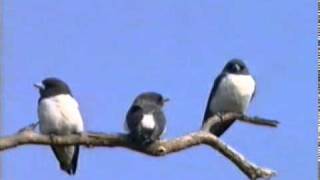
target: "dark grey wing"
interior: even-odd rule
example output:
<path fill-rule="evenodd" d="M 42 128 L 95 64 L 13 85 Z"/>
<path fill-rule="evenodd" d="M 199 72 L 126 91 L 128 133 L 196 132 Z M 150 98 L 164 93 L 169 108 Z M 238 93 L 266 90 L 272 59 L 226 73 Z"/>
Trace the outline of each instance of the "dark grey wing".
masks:
<path fill-rule="evenodd" d="M 251 103 L 254 98 L 256 94 L 257 86 L 256 85 L 256 81 L 254 77 L 252 77 L 254 80 L 255 84 L 254 91 L 251 97 L 250 101 Z"/>
<path fill-rule="evenodd" d="M 137 129 L 141 120 L 142 120 L 143 116 L 143 109 L 139 106 L 133 105 L 129 110 L 126 117 L 126 121 L 129 132 L 133 132 L 137 131 Z"/>
<path fill-rule="evenodd" d="M 79 157 L 80 149 L 79 145 L 75 145 L 74 156 L 73 154 L 72 163 L 72 168 L 73 174 L 75 174 L 77 169 L 78 157 Z"/>
<path fill-rule="evenodd" d="M 151 139 L 154 141 L 157 140 L 159 140 L 161 135 L 162 135 L 166 127 L 166 121 L 165 116 L 162 110 L 161 109 L 157 109 L 159 110 L 156 110 L 153 114 L 155 118 L 156 125 L 154 131 L 153 131 Z"/>
<path fill-rule="evenodd" d="M 61 169 L 70 175 L 74 175 L 76 173 L 77 165 L 79 154 L 79 145 L 75 145 L 73 150 L 71 164 L 64 158 L 67 156 L 68 156 L 68 151 L 71 151 L 66 149 L 70 148 L 70 145 L 69 147 L 67 146 L 57 147 L 51 146 L 52 149 L 56 157 L 59 162 L 60 166 Z"/>
<path fill-rule="evenodd" d="M 215 80 L 212 88 L 210 94 L 207 104 L 206 109 L 204 116 L 202 125 L 204 125 L 208 119 L 209 118 L 212 116 L 213 116 L 213 114 L 210 109 L 210 105 L 212 100 L 215 95 L 218 88 L 218 84 L 219 85 L 221 81 L 226 75 L 225 73 L 221 73 Z"/>
<path fill-rule="evenodd" d="M 232 119 L 232 120 L 225 122 L 218 122 L 211 126 L 210 128 L 210 132 L 216 136 L 219 137 L 233 124 L 236 120 L 237 119 Z"/>

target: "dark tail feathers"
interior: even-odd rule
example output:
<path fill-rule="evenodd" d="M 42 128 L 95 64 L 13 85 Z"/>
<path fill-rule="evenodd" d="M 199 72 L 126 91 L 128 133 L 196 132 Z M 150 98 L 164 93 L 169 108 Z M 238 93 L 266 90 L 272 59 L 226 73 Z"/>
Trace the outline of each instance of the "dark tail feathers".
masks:
<path fill-rule="evenodd" d="M 219 137 L 236 121 L 234 120 L 232 120 L 232 121 L 220 123 L 216 123 L 216 124 L 210 127 L 210 132 L 216 136 Z"/>
<path fill-rule="evenodd" d="M 78 159 L 80 150 L 79 152 L 79 145 L 75 145 L 75 147 L 71 163 L 69 164 L 65 163 L 61 158 L 60 160 L 60 157 L 57 151 L 53 146 L 52 149 L 55 155 L 59 162 L 61 170 L 65 171 L 68 175 L 74 175 L 76 174 Z"/>
<path fill-rule="evenodd" d="M 144 146 L 152 144 L 152 143 L 157 140 L 153 137 L 153 130 L 151 130 L 141 129 L 143 128 L 136 130 L 138 131 L 132 132 L 130 134 L 130 136 L 134 143 L 136 143 Z"/>

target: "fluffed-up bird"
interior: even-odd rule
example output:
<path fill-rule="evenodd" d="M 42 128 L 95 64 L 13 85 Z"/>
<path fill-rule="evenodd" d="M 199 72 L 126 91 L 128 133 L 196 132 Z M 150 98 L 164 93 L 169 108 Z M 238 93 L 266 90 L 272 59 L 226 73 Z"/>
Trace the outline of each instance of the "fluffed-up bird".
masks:
<path fill-rule="evenodd" d="M 44 134 L 53 135 L 60 135 L 77 134 L 82 133 L 84 129 L 83 120 L 80 112 L 78 103 L 72 95 L 71 91 L 67 84 L 61 80 L 56 78 L 46 78 L 40 83 L 34 86 L 39 89 L 40 97 L 38 101 L 38 113 L 40 132 Z M 52 149 L 56 157 L 59 162 L 61 169 L 70 175 L 75 175 L 77 168 L 77 164 L 79 153 L 79 145 L 70 145 L 66 146 L 51 146 Z"/>
<path fill-rule="evenodd" d="M 126 116 L 125 129 L 129 132 L 129 136 L 137 143 L 144 145 L 148 145 L 160 139 L 160 136 L 164 133 L 166 126 L 166 120 L 165 115 L 162 109 L 165 104 L 168 100 L 164 98 L 161 94 L 154 92 L 147 92 L 141 94 L 135 99 Z"/>

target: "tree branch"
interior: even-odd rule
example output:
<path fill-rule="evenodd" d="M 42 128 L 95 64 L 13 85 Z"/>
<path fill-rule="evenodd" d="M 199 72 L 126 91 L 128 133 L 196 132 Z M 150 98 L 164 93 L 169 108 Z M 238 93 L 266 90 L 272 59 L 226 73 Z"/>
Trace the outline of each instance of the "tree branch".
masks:
<path fill-rule="evenodd" d="M 257 116 L 253 117 L 248 116 L 240 113 L 229 112 L 221 115 L 217 115 L 213 116 L 207 120 L 205 124 L 203 125 L 202 129 L 206 131 L 209 131 L 210 127 L 216 124 L 221 123 L 226 123 L 230 121 L 237 120 L 241 121 L 242 122 L 251 124 L 256 125 L 270 127 L 277 127 L 279 123 L 278 121 L 274 120 L 267 119 L 258 117 Z"/>
<path fill-rule="evenodd" d="M 115 134 L 95 133 L 91 132 L 80 134 L 81 135 L 74 134 L 63 136 L 56 136 L 40 134 L 34 131 L 35 123 L 27 128 L 25 128 L 14 135 L 0 138 L 0 151 L 2 151 L 24 145 L 70 145 L 77 144 L 89 147 L 120 147 L 130 149 L 151 156 L 163 156 L 190 148 L 199 145 L 207 145 L 219 152 L 235 164 L 249 179 L 270 178 L 275 175 L 275 172 L 269 169 L 260 167 L 245 159 L 245 157 L 232 148 L 215 136 L 205 131 L 194 132 L 181 137 L 170 140 L 161 140 L 149 146 L 140 146 L 132 142 L 126 134 Z M 234 114 L 230 113 L 224 115 L 223 120 L 229 120 L 226 118 L 235 118 Z M 253 118 L 249 118 L 250 122 Z"/>

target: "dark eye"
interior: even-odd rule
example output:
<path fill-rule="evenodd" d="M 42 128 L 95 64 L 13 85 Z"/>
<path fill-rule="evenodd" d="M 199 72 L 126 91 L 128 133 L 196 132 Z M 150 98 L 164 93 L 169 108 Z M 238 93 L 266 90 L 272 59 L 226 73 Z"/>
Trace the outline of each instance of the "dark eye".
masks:
<path fill-rule="evenodd" d="M 45 83 L 44 85 L 46 89 L 49 89 L 57 87 L 56 86 L 56 84 L 50 83 Z"/>

